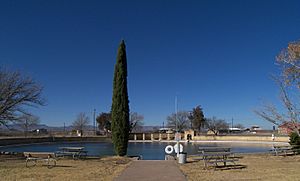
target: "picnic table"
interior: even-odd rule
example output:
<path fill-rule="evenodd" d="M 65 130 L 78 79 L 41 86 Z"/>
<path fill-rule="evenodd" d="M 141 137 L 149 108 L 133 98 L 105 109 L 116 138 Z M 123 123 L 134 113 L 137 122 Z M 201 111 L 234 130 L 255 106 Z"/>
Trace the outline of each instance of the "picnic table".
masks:
<path fill-rule="evenodd" d="M 235 162 L 239 160 L 238 159 L 234 157 L 234 153 L 231 152 L 231 148 L 225 147 L 199 147 L 200 156 L 202 156 L 202 160 L 204 161 L 204 166 L 206 170 L 210 164 L 215 166 L 215 169 L 218 165 L 218 163 L 223 163 L 225 167 L 226 166 L 228 162 L 233 163 L 235 166 Z"/>
<path fill-rule="evenodd" d="M 55 153 L 51 152 L 25 152 L 23 153 L 26 158 L 26 167 L 33 166 L 35 166 L 36 165 L 38 161 L 45 161 L 48 167 L 49 168 L 54 167 L 56 164 L 56 158 Z"/>
<path fill-rule="evenodd" d="M 87 155 L 87 151 L 84 150 L 84 147 L 59 147 L 59 150 L 61 150 L 56 152 L 56 154 L 59 156 L 63 156 L 61 157 L 68 156 L 72 156 L 74 160 L 75 159 L 82 158 L 82 157 L 86 157 Z"/>
<path fill-rule="evenodd" d="M 285 156 L 289 155 L 287 154 L 291 154 L 295 155 L 300 152 L 300 150 L 299 146 L 292 146 L 286 145 L 288 146 L 273 146 L 271 150 L 270 151 L 276 156 L 282 155 L 283 154 Z"/>

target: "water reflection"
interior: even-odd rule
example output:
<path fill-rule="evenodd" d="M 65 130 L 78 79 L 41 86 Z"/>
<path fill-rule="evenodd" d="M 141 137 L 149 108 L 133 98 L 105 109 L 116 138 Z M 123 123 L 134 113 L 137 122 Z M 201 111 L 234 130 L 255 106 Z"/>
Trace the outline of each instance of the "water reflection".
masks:
<path fill-rule="evenodd" d="M 66 142 L 64 143 L 48 143 L 27 145 L 17 146 L 13 146 L 1 147 L 0 151 L 21 152 L 30 151 L 38 151 L 53 152 L 57 151 L 59 147 L 72 146 L 78 146 L 83 147 L 87 150 L 89 155 L 101 156 L 108 155 L 114 155 L 112 143 L 108 142 Z M 273 145 L 260 144 L 246 143 L 240 143 L 228 142 L 224 143 L 218 142 L 207 142 L 195 143 L 181 143 L 184 147 L 184 152 L 187 152 L 189 155 L 194 154 L 198 154 L 198 147 L 207 147 L 211 146 L 216 147 L 231 147 L 233 152 L 243 153 L 268 152 Z M 128 146 L 128 155 L 140 155 L 146 160 L 163 160 L 165 155 L 164 149 L 168 145 L 174 145 L 177 143 L 156 142 L 152 142 L 138 143 L 130 142 Z"/>

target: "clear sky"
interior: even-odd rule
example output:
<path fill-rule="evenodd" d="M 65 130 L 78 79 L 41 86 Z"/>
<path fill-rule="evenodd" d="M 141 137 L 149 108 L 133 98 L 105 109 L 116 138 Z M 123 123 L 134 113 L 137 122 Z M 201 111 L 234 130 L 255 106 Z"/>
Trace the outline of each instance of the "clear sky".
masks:
<path fill-rule="evenodd" d="M 278 90 L 269 75 L 278 73 L 278 68 L 274 63 L 276 54 L 290 42 L 300 38 L 300 1 L 250 0 L 221 1 L 210 0 L 200 1 L 156 0 L 146 1 L 134 0 L 126 1 L 42 0 L 1 0 L 0 5 L 0 65 L 13 70 L 20 70 L 25 74 L 29 75 L 44 86 L 44 96 L 47 100 L 47 106 L 31 110 L 41 118 L 42 123 L 54 126 L 70 125 L 79 112 L 86 112 L 91 118 L 94 107 L 98 112 L 106 112 L 110 110 L 111 104 L 113 71 L 119 43 L 124 38 L 126 42 L 128 65 L 128 87 L 131 111 L 144 115 L 145 125 L 162 125 L 168 115 L 174 112 L 174 98 L 178 95 L 178 109 L 188 111 L 198 105 L 202 106 L 206 117 L 214 116 L 239 123 L 249 126 L 255 124 L 271 129 L 272 125 L 258 118 L 252 111 L 260 105 L 262 100 L 278 103 Z"/>

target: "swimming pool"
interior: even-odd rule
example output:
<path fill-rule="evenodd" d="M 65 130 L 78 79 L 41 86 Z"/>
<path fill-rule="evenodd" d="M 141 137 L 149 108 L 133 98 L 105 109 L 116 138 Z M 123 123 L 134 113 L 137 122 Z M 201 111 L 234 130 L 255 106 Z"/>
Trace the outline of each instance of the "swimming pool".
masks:
<path fill-rule="evenodd" d="M 59 147 L 73 146 L 76 147 L 84 147 L 88 151 L 88 155 L 99 156 L 105 156 L 114 155 L 113 147 L 112 143 L 108 142 L 57 142 L 55 143 L 45 143 L 25 145 L 11 146 L 0 147 L 0 151 L 19 152 L 33 151 L 46 152 L 54 152 L 59 150 Z M 252 153 L 265 152 L 269 151 L 272 145 L 262 144 L 253 144 L 249 143 L 245 144 L 229 142 L 224 143 L 220 142 L 214 142 L 212 143 L 208 142 L 202 143 L 196 142 L 194 143 L 181 143 L 184 147 L 184 152 L 188 152 L 188 155 L 194 154 L 198 154 L 198 149 L 200 146 L 203 147 L 211 146 L 218 147 L 231 147 L 233 152 L 240 153 Z M 174 145 L 177 143 L 157 142 L 130 142 L 128 146 L 128 155 L 140 155 L 145 160 L 163 160 L 165 156 L 164 150 L 167 145 Z"/>

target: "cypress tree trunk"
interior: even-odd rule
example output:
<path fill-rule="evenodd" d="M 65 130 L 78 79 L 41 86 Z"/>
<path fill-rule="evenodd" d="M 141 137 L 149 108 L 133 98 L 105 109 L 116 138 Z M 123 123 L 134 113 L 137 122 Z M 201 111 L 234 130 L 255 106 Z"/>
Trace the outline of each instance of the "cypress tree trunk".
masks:
<path fill-rule="evenodd" d="M 111 110 L 112 122 L 111 126 L 112 130 L 112 140 L 114 147 L 115 153 L 120 156 L 126 155 L 127 151 L 128 142 L 129 134 L 129 104 L 127 86 L 127 66 L 126 49 L 124 40 L 122 40 L 118 50 L 117 60 L 116 61 L 114 73 L 113 89 L 112 106 Z"/>

